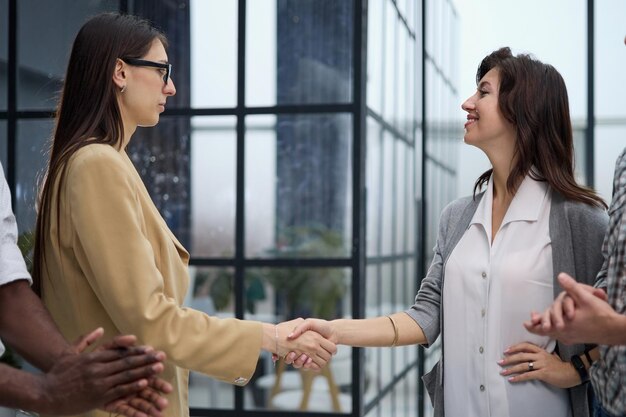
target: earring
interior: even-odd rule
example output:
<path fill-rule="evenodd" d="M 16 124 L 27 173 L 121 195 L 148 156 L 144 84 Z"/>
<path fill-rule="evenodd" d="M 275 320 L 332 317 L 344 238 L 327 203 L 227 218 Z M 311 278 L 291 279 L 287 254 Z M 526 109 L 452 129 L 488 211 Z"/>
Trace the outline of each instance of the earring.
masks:
<path fill-rule="evenodd" d="M 120 92 L 120 93 L 124 93 L 126 91 L 126 87 L 128 86 L 125 85 L 121 87 Z"/>

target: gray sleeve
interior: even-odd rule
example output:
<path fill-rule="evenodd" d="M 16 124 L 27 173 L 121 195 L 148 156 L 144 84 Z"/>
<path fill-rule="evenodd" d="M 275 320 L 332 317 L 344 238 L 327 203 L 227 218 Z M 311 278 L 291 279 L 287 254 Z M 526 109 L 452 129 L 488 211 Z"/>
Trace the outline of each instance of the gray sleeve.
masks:
<path fill-rule="evenodd" d="M 449 226 L 451 206 L 448 206 L 442 213 L 439 225 L 439 231 L 437 240 L 434 250 L 434 255 L 426 276 L 422 280 L 418 294 L 416 296 L 414 305 L 409 308 L 406 313 L 413 318 L 423 331 L 428 343 L 423 346 L 428 347 L 433 344 L 439 335 L 440 331 L 440 310 L 442 299 L 443 257 L 442 250 L 445 245 L 446 232 Z"/>
<path fill-rule="evenodd" d="M 603 282 L 606 275 L 606 267 L 603 244 L 608 224 L 608 214 L 602 209 L 578 203 L 570 211 L 575 263 L 577 281 L 600 287 L 605 286 Z"/>

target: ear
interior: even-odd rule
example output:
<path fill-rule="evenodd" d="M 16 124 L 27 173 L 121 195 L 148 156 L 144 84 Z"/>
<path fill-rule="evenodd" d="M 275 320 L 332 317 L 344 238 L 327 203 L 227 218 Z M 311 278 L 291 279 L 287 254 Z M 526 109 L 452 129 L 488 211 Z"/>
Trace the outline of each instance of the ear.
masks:
<path fill-rule="evenodd" d="M 112 78 L 113 81 L 119 89 L 125 88 L 127 83 L 126 70 L 127 68 L 125 63 L 121 59 L 117 58 Z"/>

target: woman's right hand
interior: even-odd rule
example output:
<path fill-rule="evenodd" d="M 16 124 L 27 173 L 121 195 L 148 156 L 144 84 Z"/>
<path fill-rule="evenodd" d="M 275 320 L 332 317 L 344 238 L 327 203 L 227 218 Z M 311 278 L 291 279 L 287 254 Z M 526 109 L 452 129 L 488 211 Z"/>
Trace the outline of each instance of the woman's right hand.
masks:
<path fill-rule="evenodd" d="M 306 321 L 301 318 L 281 323 L 277 325 L 278 337 L 279 342 L 278 349 L 278 355 L 283 357 L 285 363 L 294 365 L 297 368 L 303 367 L 307 369 L 318 371 L 328 363 L 337 350 L 335 343 L 331 340 L 327 339 L 322 332 L 312 331 L 302 330 L 310 319 Z M 297 330 L 299 337 L 292 337 Z"/>
<path fill-rule="evenodd" d="M 296 325 L 288 336 L 288 339 L 293 340 L 298 338 L 304 333 L 308 331 L 314 331 L 333 343 L 338 344 L 338 336 L 331 321 L 323 320 L 321 319 L 309 318 Z"/>

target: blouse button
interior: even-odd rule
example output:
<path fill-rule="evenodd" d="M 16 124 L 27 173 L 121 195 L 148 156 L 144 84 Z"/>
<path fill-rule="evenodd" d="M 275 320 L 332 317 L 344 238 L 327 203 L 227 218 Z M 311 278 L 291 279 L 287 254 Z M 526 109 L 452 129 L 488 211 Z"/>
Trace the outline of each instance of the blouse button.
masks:
<path fill-rule="evenodd" d="M 480 385 L 480 387 L 479 387 L 481 392 L 485 391 L 485 386 L 484 385 Z"/>
<path fill-rule="evenodd" d="M 483 278 L 486 278 L 487 276 L 486 272 L 482 272 L 482 274 L 481 274 Z"/>

